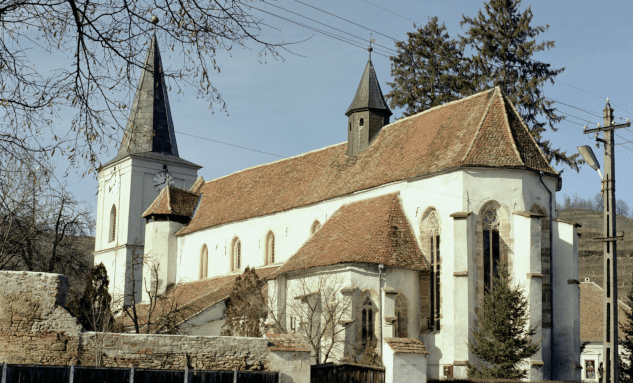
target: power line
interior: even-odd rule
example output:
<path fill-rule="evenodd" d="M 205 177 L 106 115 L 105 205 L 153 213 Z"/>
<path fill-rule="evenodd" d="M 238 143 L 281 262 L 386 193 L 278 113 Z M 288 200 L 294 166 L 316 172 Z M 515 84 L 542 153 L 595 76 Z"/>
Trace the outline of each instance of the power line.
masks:
<path fill-rule="evenodd" d="M 599 98 L 604 100 L 606 98 L 605 97 L 597 95 L 597 94 L 590 92 L 575 86 L 567 83 L 561 80 L 555 80 L 576 89 L 581 91 Z M 617 107 L 630 114 L 633 114 L 633 113 L 614 103 L 612 104 Z"/>
<path fill-rule="evenodd" d="M 309 4 L 303 2 L 299 0 L 293 0 L 304 5 L 310 7 L 319 11 L 347 22 L 362 28 L 378 34 L 385 37 L 389 38 L 395 41 L 399 41 L 397 39 L 379 32 L 371 29 L 364 26 L 351 21 L 347 19 L 341 17 L 334 14 L 313 6 Z"/>
<path fill-rule="evenodd" d="M 303 15 L 289 10 L 274 4 L 264 1 L 267 4 L 293 14 L 309 20 L 319 24 L 327 27 L 356 38 L 362 41 L 366 42 L 366 39 L 347 32 L 318 21 Z M 378 46 L 384 48 L 384 50 L 390 51 L 394 53 L 398 53 L 394 49 L 375 43 L 374 42 L 374 46 Z"/>
<path fill-rule="evenodd" d="M 264 13 L 277 17 L 281 19 L 300 26 L 335 39 L 363 49 L 367 49 L 355 42 L 348 39 L 344 37 L 336 35 L 330 32 L 324 31 L 320 29 L 298 22 L 276 14 L 258 8 L 251 5 L 246 5 L 249 7 L 257 10 Z M 388 58 L 388 56 L 379 52 L 375 52 L 375 54 Z"/>
<path fill-rule="evenodd" d="M 592 115 L 599 118 L 601 118 L 603 117 L 599 115 L 586 109 L 581 108 L 570 105 L 554 99 L 549 97 L 544 96 L 544 98 L 546 98 L 560 104 L 579 110 Z"/>
<path fill-rule="evenodd" d="M 369 4 L 381 9 L 398 16 L 405 19 L 409 20 L 413 22 L 421 25 L 422 23 L 416 21 L 407 17 L 394 12 L 390 10 L 377 5 L 366 0 L 360 0 L 362 1 Z"/>
<path fill-rule="evenodd" d="M 250 148 L 224 142 L 207 138 L 194 135 L 178 131 L 175 132 L 177 133 L 188 136 L 213 142 L 222 144 L 247 150 L 264 154 L 275 156 L 281 158 L 289 158 L 284 156 L 283 156 L 272 153 L 262 151 Z"/>

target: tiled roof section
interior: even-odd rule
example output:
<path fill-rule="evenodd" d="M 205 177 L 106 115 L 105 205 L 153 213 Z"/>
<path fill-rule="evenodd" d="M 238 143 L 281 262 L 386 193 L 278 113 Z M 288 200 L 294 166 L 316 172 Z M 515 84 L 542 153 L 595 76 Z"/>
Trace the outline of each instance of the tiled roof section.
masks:
<path fill-rule="evenodd" d="M 390 115 L 392 114 L 384 98 L 372 63 L 370 58 L 367 64 L 362 76 L 354 98 L 346 113 L 347 116 L 356 111 L 369 109 L 384 110 Z"/>
<path fill-rule="evenodd" d="M 183 311 L 183 320 L 188 319 L 200 312 L 228 298 L 233 288 L 235 279 L 241 274 L 231 274 L 192 282 L 177 284 L 166 294 L 166 298 L 158 302 L 155 312 L 159 313 L 168 308 L 163 307 L 164 304 L 175 305 Z M 278 269 L 279 265 L 257 268 L 256 272 L 260 278 L 266 278 Z M 136 308 L 138 314 L 141 321 L 140 325 L 146 324 L 148 304 L 143 303 L 139 303 Z M 129 318 L 125 316 L 124 322 L 124 326 L 134 326 Z"/>
<path fill-rule="evenodd" d="M 461 100 L 442 105 L 383 127 L 377 137 L 366 150 L 353 157 L 346 157 L 346 142 L 298 156 L 245 170 L 207 182 L 200 190 L 203 195 L 200 205 L 192 222 L 178 233 L 183 234 L 226 223 L 279 212 L 288 209 L 311 204 L 393 182 L 455 168 L 465 165 L 472 166 L 524 168 L 543 171 L 554 176 L 559 174 L 545 162 L 541 162 L 532 154 L 541 152 L 533 141 L 522 138 L 520 129 L 525 127 L 507 116 L 507 102 L 496 88 Z M 521 151 L 533 153 L 523 159 L 519 155 Z M 519 137 L 521 143 L 516 144 L 514 136 Z"/>
<path fill-rule="evenodd" d="M 604 290 L 599 286 L 592 282 L 580 282 L 580 338 L 581 342 L 603 342 L 603 326 L 604 304 Z M 630 307 L 625 304 L 621 301 L 618 301 L 618 319 L 620 323 L 619 332 L 619 337 L 623 338 L 625 335 L 622 329 L 622 325 L 627 320 L 625 314 L 624 310 L 630 310 Z"/>
<path fill-rule="evenodd" d="M 199 193 L 200 190 L 204 184 L 204 180 L 202 176 L 198 176 L 198 177 L 194 183 L 189 190 L 194 193 Z"/>
<path fill-rule="evenodd" d="M 288 352 L 297 351 L 310 352 L 311 350 L 309 345 L 308 340 L 304 335 L 296 334 L 265 334 L 265 336 L 268 340 L 268 350 L 273 351 L 284 351 Z"/>
<path fill-rule="evenodd" d="M 363 263 L 380 264 L 418 270 L 427 270 L 428 266 L 415 238 L 414 234 L 402 209 L 398 193 L 392 193 L 342 206 L 275 274 L 317 267 L 356 262 Z"/>
<path fill-rule="evenodd" d="M 427 350 L 424 344 L 420 341 L 416 339 L 405 338 L 401 338 L 385 337 L 385 341 L 393 351 L 395 353 L 423 354 L 430 354 Z"/>
<path fill-rule="evenodd" d="M 193 192 L 175 187 L 171 186 L 166 186 L 143 214 L 143 218 L 153 215 L 170 215 L 187 217 L 191 217 L 199 199 L 199 195 Z"/>

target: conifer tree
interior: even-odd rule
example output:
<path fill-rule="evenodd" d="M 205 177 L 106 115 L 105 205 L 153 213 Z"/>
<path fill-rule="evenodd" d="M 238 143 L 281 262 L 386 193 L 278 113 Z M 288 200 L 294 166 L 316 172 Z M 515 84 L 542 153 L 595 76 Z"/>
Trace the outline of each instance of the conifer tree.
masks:
<path fill-rule="evenodd" d="M 111 305 L 112 299 L 108 291 L 109 285 L 109 280 L 105 266 L 102 263 L 92 268 L 89 274 L 86 278 L 86 284 L 84 292 L 81 298 L 76 297 L 68 303 L 68 308 L 71 313 L 75 315 L 84 328 L 89 331 L 113 331 L 114 318 L 111 311 Z"/>
<path fill-rule="evenodd" d="M 620 381 L 625 382 L 633 382 L 633 310 L 624 309 L 624 318 L 619 318 L 620 326 L 624 334 L 624 338 L 619 339 L 620 352 L 619 365 Z M 628 293 L 624 301 L 629 307 L 633 307 L 633 279 L 632 281 Z"/>
<path fill-rule="evenodd" d="M 543 138 L 543 134 L 547 124 L 553 132 L 557 130 L 554 125 L 563 119 L 555 114 L 552 101 L 546 99 L 543 93 L 543 86 L 548 82 L 554 85 L 554 78 L 566 68 L 552 69 L 550 64 L 539 61 L 534 58 L 535 54 L 555 47 L 554 41 L 536 42 L 535 37 L 548 30 L 549 25 L 532 27 L 531 23 L 533 16 L 530 6 L 522 12 L 518 9 L 522 0 L 489 0 L 484 5 L 484 11 L 480 10 L 475 18 L 463 16 L 461 25 L 470 27 L 461 38 L 462 46 L 471 48 L 474 55 L 470 58 L 474 79 L 474 90 L 479 90 L 499 86 L 503 92 L 516 107 L 541 149 L 549 160 L 565 164 L 578 172 L 579 159 L 577 154 L 569 156 L 562 150 L 552 148 L 550 141 Z M 539 120 L 543 115 L 545 121 Z"/>
<path fill-rule="evenodd" d="M 450 38 L 443 23 L 439 24 L 437 17 L 432 17 L 424 27 L 419 27 L 415 33 L 407 33 L 408 41 L 396 41 L 397 55 L 391 57 L 391 73 L 394 79 L 394 83 L 388 83 L 392 89 L 386 96 L 392 107 L 405 107 L 405 116 L 412 115 L 441 104 L 458 99 L 462 93 L 467 93 L 469 88 L 462 56 L 462 52 L 456 41 Z"/>
<path fill-rule="evenodd" d="M 263 291 L 265 281 L 260 280 L 254 268 L 246 267 L 244 273 L 235 279 L 233 290 L 230 295 L 226 311 L 226 321 L 222 328 L 221 335 L 230 336 L 263 337 L 261 331 L 266 315 L 266 302 Z"/>
<path fill-rule="evenodd" d="M 474 337 L 474 342 L 469 341 L 469 350 L 480 360 L 473 364 L 467 363 L 467 372 L 469 377 L 479 379 L 514 379 L 519 380 L 527 377 L 527 369 L 521 368 L 528 358 L 535 354 L 540 348 L 539 343 L 533 343 L 533 337 L 536 333 L 537 327 L 529 328 L 528 323 L 529 318 L 528 305 L 528 299 L 525 295 L 522 287 L 517 285 L 511 285 L 511 279 L 505 266 L 500 266 L 498 275 L 493 280 L 492 288 L 487 290 L 481 302 L 484 315 L 478 316 L 479 324 L 479 330 L 471 330 Z"/>

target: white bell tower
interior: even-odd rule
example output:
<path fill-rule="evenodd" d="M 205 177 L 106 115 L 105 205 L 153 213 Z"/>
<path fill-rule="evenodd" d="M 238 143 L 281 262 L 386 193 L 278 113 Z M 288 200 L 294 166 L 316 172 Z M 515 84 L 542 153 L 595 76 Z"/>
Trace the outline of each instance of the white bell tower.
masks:
<path fill-rule="evenodd" d="M 201 167 L 179 157 L 158 44 L 154 34 L 151 41 L 122 142 L 116 157 L 101 167 L 99 178 L 96 235 L 94 258 L 95 265 L 103 262 L 107 270 L 110 281 L 110 292 L 115 299 L 126 296 L 125 304 L 130 304 L 133 279 L 136 280 L 135 303 L 141 300 L 142 262 L 132 268 L 132 261 L 137 253 L 139 262 L 144 253 L 145 223 L 142 214 L 167 184 L 188 190 L 196 180 L 198 171 Z"/>

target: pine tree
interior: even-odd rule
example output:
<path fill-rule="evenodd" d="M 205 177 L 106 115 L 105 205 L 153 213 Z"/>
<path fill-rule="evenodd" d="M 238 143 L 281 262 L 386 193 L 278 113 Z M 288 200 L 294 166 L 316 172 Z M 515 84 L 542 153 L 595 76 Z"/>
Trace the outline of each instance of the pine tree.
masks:
<path fill-rule="evenodd" d="M 527 359 L 536 353 L 540 348 L 539 343 L 533 343 L 533 337 L 536 333 L 537 327 L 532 328 L 528 327 L 529 314 L 528 309 L 528 300 L 521 286 L 511 285 L 511 279 L 505 266 L 499 266 L 499 275 L 494 277 L 492 289 L 486 291 L 481 303 L 484 315 L 478 317 L 479 323 L 479 330 L 471 330 L 474 337 L 474 342 L 469 341 L 469 350 L 481 361 L 474 364 L 467 363 L 468 376 L 477 379 L 523 379 L 527 377 L 527 370 L 521 367 Z"/>
<path fill-rule="evenodd" d="M 633 382 L 633 310 L 623 310 L 625 314 L 624 317 L 619 320 L 621 329 L 624 334 L 624 338 L 619 339 L 621 350 L 619 351 L 624 351 L 624 355 L 620 357 L 619 371 L 620 373 L 620 381 L 625 382 Z M 630 288 L 624 302 L 630 307 L 633 307 L 633 281 L 632 279 Z"/>
<path fill-rule="evenodd" d="M 222 328 L 221 335 L 231 336 L 262 337 L 261 329 L 263 325 L 266 315 L 265 299 L 263 289 L 265 281 L 260 280 L 254 268 L 246 267 L 244 273 L 235 279 L 234 286 L 229 298 L 226 313 L 226 321 Z"/>
<path fill-rule="evenodd" d="M 109 332 L 114 330 L 114 318 L 111 311 L 111 303 L 112 299 L 108 291 L 109 285 L 109 280 L 105 266 L 101 262 L 98 266 L 93 267 L 86 279 L 86 286 L 83 294 L 80 298 L 76 297 L 68 303 L 68 310 L 76 317 L 86 330 L 91 331 L 104 331 Z"/>
<path fill-rule="evenodd" d="M 428 109 L 457 99 L 470 88 L 463 64 L 462 52 L 456 41 L 450 38 L 443 23 L 439 24 L 437 17 L 432 17 L 424 27 L 419 27 L 415 33 L 407 33 L 408 41 L 396 41 L 397 55 L 391 57 L 391 73 L 394 79 L 394 83 L 387 83 L 393 88 L 386 96 L 392 107 L 406 107 L 405 116 L 412 115 Z"/>
<path fill-rule="evenodd" d="M 465 37 L 461 37 L 463 46 L 469 46 L 474 52 L 470 60 L 472 64 L 471 68 L 474 72 L 476 90 L 498 86 L 517 108 L 546 157 L 557 164 L 563 163 L 578 171 L 579 159 L 577 154 L 569 156 L 563 150 L 552 148 L 550 141 L 543 138 L 543 134 L 548 124 L 552 131 L 558 130 L 553 126 L 563 119 L 555 114 L 552 101 L 546 99 L 543 93 L 543 86 L 548 82 L 554 85 L 554 78 L 566 69 L 552 69 L 550 64 L 538 61 L 534 58 L 535 54 L 555 47 L 554 41 L 535 42 L 535 37 L 548 30 L 549 25 L 532 27 L 531 23 L 533 16 L 530 7 L 520 13 L 521 0 L 490 0 L 484 4 L 484 13 L 480 10 L 475 18 L 464 16 L 460 24 L 469 26 Z M 545 117 L 546 122 L 538 121 L 541 116 Z"/>

